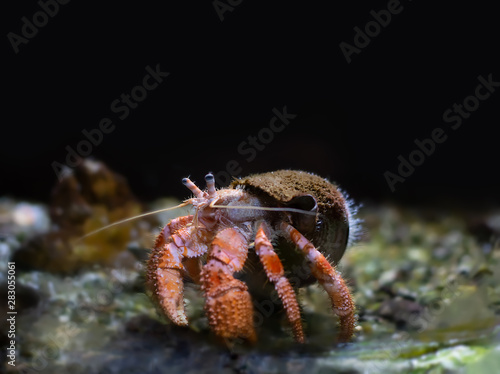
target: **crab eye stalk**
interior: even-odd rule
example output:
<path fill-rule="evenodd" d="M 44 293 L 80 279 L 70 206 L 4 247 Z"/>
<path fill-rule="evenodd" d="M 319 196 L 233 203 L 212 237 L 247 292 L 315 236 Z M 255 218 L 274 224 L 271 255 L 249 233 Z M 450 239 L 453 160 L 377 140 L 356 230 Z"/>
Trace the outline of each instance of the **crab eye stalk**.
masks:
<path fill-rule="evenodd" d="M 209 197 L 214 197 L 216 193 L 215 186 L 215 179 L 212 173 L 208 173 L 205 177 L 205 179 L 208 191 Z"/>
<path fill-rule="evenodd" d="M 198 198 L 202 198 L 203 196 L 203 192 L 188 178 L 184 178 L 183 177 L 182 182 L 187 188 L 189 188 L 192 193 Z"/>

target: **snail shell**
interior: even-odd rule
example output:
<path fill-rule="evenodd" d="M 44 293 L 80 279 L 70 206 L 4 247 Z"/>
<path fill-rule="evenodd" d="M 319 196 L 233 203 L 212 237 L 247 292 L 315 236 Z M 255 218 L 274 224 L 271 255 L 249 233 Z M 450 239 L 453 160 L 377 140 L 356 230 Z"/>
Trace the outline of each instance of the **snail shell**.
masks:
<path fill-rule="evenodd" d="M 251 175 L 231 182 L 230 188 L 241 188 L 259 197 L 265 206 L 291 207 L 313 212 L 317 215 L 312 215 L 295 212 L 289 214 L 291 224 L 295 227 L 315 245 L 328 259 L 336 264 L 340 261 L 350 241 L 350 227 L 355 219 L 352 215 L 350 208 L 352 204 L 344 196 L 335 185 L 323 178 L 311 173 L 292 170 L 280 170 L 272 172 Z"/>

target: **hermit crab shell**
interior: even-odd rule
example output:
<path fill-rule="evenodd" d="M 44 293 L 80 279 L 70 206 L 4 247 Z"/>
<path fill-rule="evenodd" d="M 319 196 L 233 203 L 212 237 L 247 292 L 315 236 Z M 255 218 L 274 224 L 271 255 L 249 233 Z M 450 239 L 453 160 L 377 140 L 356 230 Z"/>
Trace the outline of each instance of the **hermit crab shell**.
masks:
<path fill-rule="evenodd" d="M 229 188 L 241 188 L 259 197 L 265 206 L 292 207 L 317 213 L 313 215 L 295 212 L 288 213 L 291 220 L 291 224 L 295 227 L 304 235 L 331 261 L 338 263 L 342 257 L 348 244 L 350 227 L 349 222 L 349 204 L 337 187 L 327 180 L 311 173 L 292 170 L 281 170 L 272 172 L 251 175 L 243 178 L 234 180 Z"/>

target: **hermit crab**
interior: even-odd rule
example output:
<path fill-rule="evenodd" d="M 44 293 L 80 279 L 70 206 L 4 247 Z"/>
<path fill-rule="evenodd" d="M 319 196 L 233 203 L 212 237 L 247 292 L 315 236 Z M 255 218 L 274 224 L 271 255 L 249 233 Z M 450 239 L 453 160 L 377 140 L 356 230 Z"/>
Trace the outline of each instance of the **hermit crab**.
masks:
<path fill-rule="evenodd" d="M 205 176 L 206 190 L 202 191 L 188 178 L 183 179 L 183 184 L 195 195 L 182 204 L 194 206 L 193 214 L 172 219 L 161 231 L 157 237 L 147 264 L 147 286 L 163 313 L 177 325 L 186 326 L 188 322 L 184 309 L 183 290 L 183 279 L 187 276 L 200 285 L 205 297 L 205 310 L 210 327 L 216 335 L 224 339 L 243 339 L 254 343 L 257 339 L 253 318 L 253 308 L 252 299 L 247 286 L 238 276 L 244 268 L 250 250 L 255 251 L 267 278 L 273 285 L 282 303 L 295 340 L 301 343 L 305 342 L 299 305 L 294 288 L 288 279 L 280 257 L 286 257 L 287 253 L 272 245 L 284 240 L 294 245 L 291 250 L 305 260 L 310 270 L 310 275 L 318 281 L 331 299 L 333 311 L 339 318 L 339 341 L 347 341 L 352 337 L 356 322 L 354 303 L 347 285 L 335 268 L 356 231 L 357 220 L 351 203 L 338 188 L 327 180 L 308 172 L 289 170 L 279 170 L 234 180 L 228 188 L 216 189 L 214 176 L 210 173 Z"/>

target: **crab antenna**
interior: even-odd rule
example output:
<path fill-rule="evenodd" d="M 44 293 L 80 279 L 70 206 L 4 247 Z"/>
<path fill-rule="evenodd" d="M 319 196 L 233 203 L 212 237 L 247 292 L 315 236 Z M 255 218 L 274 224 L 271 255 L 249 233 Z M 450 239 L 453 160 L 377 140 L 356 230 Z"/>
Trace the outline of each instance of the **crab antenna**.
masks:
<path fill-rule="evenodd" d="M 222 205 L 210 204 L 210 207 L 214 208 L 233 209 L 239 209 L 256 210 L 277 211 L 290 212 L 294 212 L 306 214 L 311 215 L 315 215 L 318 213 L 309 211 L 296 208 L 278 207 L 272 207 L 250 206 L 240 206 L 232 205 L 230 206 L 226 205 Z"/>
<path fill-rule="evenodd" d="M 145 213 L 131 217 L 115 222 L 100 228 L 84 235 L 77 239 L 77 241 L 79 241 L 85 238 L 95 234 L 111 227 L 117 225 L 133 220 L 147 216 L 157 214 L 166 211 L 172 210 L 186 206 L 192 203 L 188 200 L 176 206 L 160 209 L 158 210 Z"/>
<path fill-rule="evenodd" d="M 202 198 L 203 196 L 203 192 L 188 178 L 184 178 L 183 177 L 182 182 L 186 187 L 190 189 L 193 194 L 198 198 Z"/>

